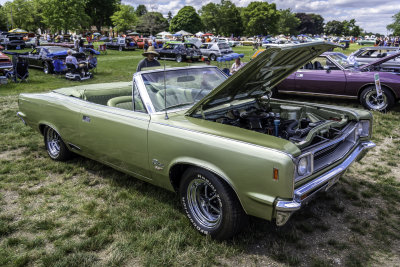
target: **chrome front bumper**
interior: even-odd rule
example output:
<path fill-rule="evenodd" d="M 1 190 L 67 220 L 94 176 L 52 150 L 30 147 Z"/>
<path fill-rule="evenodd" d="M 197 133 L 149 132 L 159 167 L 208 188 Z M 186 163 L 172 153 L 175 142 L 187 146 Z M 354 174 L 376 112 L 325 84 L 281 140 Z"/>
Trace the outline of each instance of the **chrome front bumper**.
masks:
<path fill-rule="evenodd" d="M 367 149 L 375 147 L 375 143 L 369 141 L 365 142 L 361 142 L 342 163 L 327 172 L 305 184 L 294 190 L 294 196 L 293 200 L 278 200 L 275 205 L 276 215 L 276 224 L 280 226 L 284 225 L 288 220 L 293 212 L 300 209 L 302 205 L 307 203 L 315 194 L 323 190 L 327 190 L 334 184 L 335 184 L 353 162 L 362 158 L 365 154 Z"/>

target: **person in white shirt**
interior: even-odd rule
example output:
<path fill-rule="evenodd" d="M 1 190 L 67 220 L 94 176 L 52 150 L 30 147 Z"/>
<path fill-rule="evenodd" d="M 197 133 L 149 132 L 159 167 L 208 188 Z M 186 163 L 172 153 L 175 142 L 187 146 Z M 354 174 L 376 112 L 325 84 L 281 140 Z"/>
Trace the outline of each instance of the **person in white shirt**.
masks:
<path fill-rule="evenodd" d="M 77 70 L 78 68 L 78 62 L 76 58 L 77 57 L 72 56 L 72 50 L 69 49 L 67 52 L 68 57 L 67 55 L 65 62 L 66 63 L 70 63 L 74 65 Z"/>
<path fill-rule="evenodd" d="M 235 61 L 231 67 L 230 71 L 231 75 L 235 73 L 246 64 L 244 63 L 242 63 L 239 57 L 235 59 Z"/>

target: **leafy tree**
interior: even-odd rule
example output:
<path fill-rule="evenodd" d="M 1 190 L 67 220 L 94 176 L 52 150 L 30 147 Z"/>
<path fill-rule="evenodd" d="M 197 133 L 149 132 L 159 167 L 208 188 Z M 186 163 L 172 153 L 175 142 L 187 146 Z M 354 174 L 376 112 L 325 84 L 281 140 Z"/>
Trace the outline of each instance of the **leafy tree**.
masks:
<path fill-rule="evenodd" d="M 170 31 L 175 32 L 180 30 L 184 30 L 193 33 L 200 31 L 203 27 L 201 20 L 195 9 L 191 6 L 186 6 L 179 10 L 179 11 L 176 16 L 173 17 L 170 24 Z"/>
<path fill-rule="evenodd" d="M 400 35 L 400 12 L 399 12 L 392 16 L 393 20 L 393 23 L 389 24 L 386 28 L 390 31 L 393 31 L 393 35 L 398 36 Z"/>
<path fill-rule="evenodd" d="M 4 30 L 4 31 L 8 28 L 7 21 L 6 9 L 2 6 L 0 4 L 0 30 Z"/>
<path fill-rule="evenodd" d="M 294 13 L 292 13 L 290 9 L 280 10 L 280 17 L 278 25 L 278 32 L 284 34 L 297 35 L 298 33 L 297 29 L 300 24 L 300 19 L 296 17 Z"/>
<path fill-rule="evenodd" d="M 236 36 L 238 36 L 242 34 L 243 30 L 243 25 L 239 10 L 237 8 L 235 4 L 228 0 L 221 0 L 221 3 L 217 5 L 218 7 L 220 16 L 216 18 L 219 19 L 220 26 L 220 30 L 223 35 L 228 36 L 232 34 Z"/>
<path fill-rule="evenodd" d="M 137 17 L 140 17 L 144 15 L 148 12 L 146 6 L 142 4 L 140 5 L 138 5 L 136 9 L 135 13 Z"/>
<path fill-rule="evenodd" d="M 201 19 L 202 22 L 204 26 L 204 30 L 208 32 L 212 32 L 218 35 L 220 34 L 220 28 L 221 26 L 219 18 L 220 18 L 220 10 L 217 4 L 211 2 L 206 5 L 202 6 L 199 12 Z"/>
<path fill-rule="evenodd" d="M 127 5 L 122 4 L 120 5 L 119 6 L 119 10 L 114 13 L 111 17 L 111 19 L 115 28 L 117 32 L 124 32 L 132 28 L 133 28 L 133 26 L 137 20 L 134 7 Z"/>
<path fill-rule="evenodd" d="M 91 25 L 95 25 L 98 31 L 101 31 L 101 27 L 104 26 L 111 26 L 112 24 L 110 17 L 112 16 L 115 11 L 117 11 L 118 6 L 121 2 L 121 0 L 87 0 L 85 10 L 86 14 L 91 18 Z"/>
<path fill-rule="evenodd" d="M 169 11 L 167 16 L 168 24 L 171 22 L 172 18 L 173 18 L 172 13 L 173 12 Z"/>
<path fill-rule="evenodd" d="M 90 26 L 90 18 L 85 12 L 85 0 L 43 0 L 42 3 L 45 8 L 43 8 L 42 16 L 44 24 L 54 32 L 62 30 L 66 32 L 70 30 L 77 30 L 87 28 Z"/>
<path fill-rule="evenodd" d="M 35 30 L 37 29 L 34 24 L 34 19 L 35 15 L 34 10 L 34 2 L 30 0 L 15 0 L 11 2 L 6 2 L 4 7 L 7 11 L 6 14 L 10 27 L 15 28 L 22 28 L 29 31 Z"/>
<path fill-rule="evenodd" d="M 320 34 L 324 32 L 324 20 L 321 15 L 315 14 L 296 13 L 296 17 L 300 19 L 300 24 L 297 29 L 298 29 L 299 33 L 304 34 Z"/>
<path fill-rule="evenodd" d="M 247 34 L 252 35 L 256 35 L 260 34 L 264 35 L 271 34 L 276 34 L 278 31 L 278 23 L 280 15 L 276 8 L 275 3 L 268 4 L 267 2 L 251 2 L 247 7 L 243 9 L 242 16 L 244 26 Z"/>
<path fill-rule="evenodd" d="M 344 31 L 344 25 L 343 23 L 339 21 L 334 20 L 326 23 L 325 29 L 325 33 L 328 35 L 342 35 L 342 34 Z"/>
<path fill-rule="evenodd" d="M 153 35 L 159 32 L 167 30 L 169 26 L 168 21 L 166 18 L 164 18 L 162 14 L 158 12 L 149 12 L 139 18 L 139 21 L 136 27 L 136 31 L 143 33 L 148 33 L 151 35 Z"/>

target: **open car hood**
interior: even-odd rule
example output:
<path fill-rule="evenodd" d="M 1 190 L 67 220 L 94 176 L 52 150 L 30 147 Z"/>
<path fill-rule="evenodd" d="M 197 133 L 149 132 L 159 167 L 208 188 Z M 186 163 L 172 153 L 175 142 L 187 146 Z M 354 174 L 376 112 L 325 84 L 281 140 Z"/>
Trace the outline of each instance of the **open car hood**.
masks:
<path fill-rule="evenodd" d="M 382 64 L 388 61 L 400 56 L 400 52 L 397 53 L 393 54 L 392 54 L 388 56 L 381 58 L 371 63 L 364 65 L 362 65 L 359 70 L 368 69 L 373 66 L 377 66 Z"/>
<path fill-rule="evenodd" d="M 317 56 L 328 50 L 338 46 L 328 42 L 312 42 L 295 45 L 286 45 L 278 47 L 269 47 L 253 59 L 235 74 L 217 87 L 210 93 L 192 107 L 185 113 L 188 115 L 220 105 L 234 100 L 259 97 L 265 94 L 273 88 L 289 75 Z"/>

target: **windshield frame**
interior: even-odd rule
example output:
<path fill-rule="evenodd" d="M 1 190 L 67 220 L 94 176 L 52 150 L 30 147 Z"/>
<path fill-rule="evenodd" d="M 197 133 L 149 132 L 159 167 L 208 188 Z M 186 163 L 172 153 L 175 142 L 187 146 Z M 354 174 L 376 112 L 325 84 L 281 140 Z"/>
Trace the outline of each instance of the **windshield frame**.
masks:
<path fill-rule="evenodd" d="M 158 69 L 153 70 L 147 70 L 135 73 L 132 78 L 136 81 L 136 83 L 140 95 L 149 114 L 163 114 L 166 112 L 175 112 L 183 110 L 186 110 L 190 108 L 199 101 L 202 99 L 195 100 L 191 105 L 180 106 L 176 108 L 172 106 L 166 110 L 157 110 L 154 105 L 147 90 L 144 79 L 143 75 L 158 72 L 162 73 L 162 70 Z M 170 68 L 166 69 L 166 72 L 171 71 L 184 70 L 207 69 L 213 69 L 219 74 L 226 79 L 228 78 L 220 69 L 215 66 L 208 66 L 202 65 L 200 66 L 182 67 Z M 211 88 L 210 92 L 215 89 L 216 88 Z"/>

